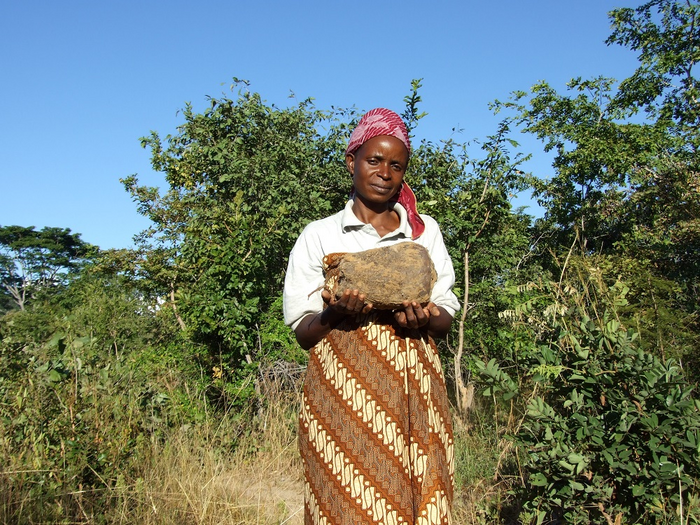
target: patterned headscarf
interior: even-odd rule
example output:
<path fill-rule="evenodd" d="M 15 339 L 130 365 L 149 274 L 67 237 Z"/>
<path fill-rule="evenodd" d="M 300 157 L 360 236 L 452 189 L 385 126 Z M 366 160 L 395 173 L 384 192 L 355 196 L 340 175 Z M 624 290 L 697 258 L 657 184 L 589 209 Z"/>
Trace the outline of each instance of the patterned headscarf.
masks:
<path fill-rule="evenodd" d="M 389 109 L 377 108 L 366 113 L 360 120 L 350 137 L 346 151 L 346 155 L 355 152 L 367 141 L 375 137 L 385 135 L 392 136 L 402 141 L 406 147 L 410 156 L 411 150 L 408 132 L 404 122 L 399 115 Z M 415 195 L 407 183 L 403 182 L 402 186 L 393 199 L 406 209 L 409 224 L 412 230 L 412 240 L 416 239 L 425 231 L 425 226 L 417 211 Z"/>

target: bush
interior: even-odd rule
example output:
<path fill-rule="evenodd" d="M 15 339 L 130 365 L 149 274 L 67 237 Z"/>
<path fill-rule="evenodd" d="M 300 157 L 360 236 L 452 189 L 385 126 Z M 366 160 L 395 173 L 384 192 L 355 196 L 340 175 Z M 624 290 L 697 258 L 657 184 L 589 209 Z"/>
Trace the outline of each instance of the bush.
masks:
<path fill-rule="evenodd" d="M 675 362 L 663 360 L 638 348 L 636 332 L 622 325 L 616 312 L 626 304 L 627 287 L 620 281 L 609 287 L 595 266 L 580 264 L 575 280 L 563 279 L 561 283 L 541 283 L 536 287 L 551 299 L 543 310 L 535 310 L 530 302 L 509 314 L 517 323 L 539 333 L 534 346 L 520 356 L 517 371 L 522 381 L 517 382 L 493 361 L 480 364 L 482 378 L 488 384 L 487 395 L 498 393 L 503 400 L 516 397 L 525 411 L 513 436 L 527 477 L 519 496 L 523 509 L 521 520 L 525 523 L 600 523 L 624 518 L 629 523 L 674 523 L 678 514 L 688 510 L 688 501 L 697 501 L 700 476 L 700 405 Z"/>
<path fill-rule="evenodd" d="M 171 417 L 170 390 L 151 373 L 169 357 L 151 352 L 152 360 L 143 359 L 150 342 L 164 340 L 161 320 L 132 294 L 104 283 L 77 284 L 70 294 L 61 294 L 62 304 L 35 304 L 27 310 L 8 313 L 0 321 L 0 453 L 3 466 L 2 487 L 3 522 L 29 523 L 38 521 L 53 522 L 71 515 L 89 515 L 92 506 L 101 502 L 104 491 L 112 485 L 121 471 L 129 466 L 141 446 L 168 424 Z"/>

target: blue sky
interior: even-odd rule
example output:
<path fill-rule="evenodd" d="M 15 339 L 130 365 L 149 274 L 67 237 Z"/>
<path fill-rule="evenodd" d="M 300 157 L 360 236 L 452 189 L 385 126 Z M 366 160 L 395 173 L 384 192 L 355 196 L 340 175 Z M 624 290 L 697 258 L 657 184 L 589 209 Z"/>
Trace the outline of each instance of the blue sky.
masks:
<path fill-rule="evenodd" d="M 498 120 L 488 109 L 488 103 L 544 79 L 560 90 L 571 77 L 608 76 L 621 79 L 633 72 L 637 58 L 626 49 L 603 43 L 610 31 L 607 13 L 617 7 L 638 7 L 640 1 L 625 0 L 359 1 L 354 3 L 327 1 L 131 1 L 22 0 L 4 2 L 0 14 L 1 65 L 0 111 L 0 225 L 67 227 L 101 248 L 132 247 L 132 237 L 147 226 L 118 179 L 136 173 L 143 184 L 163 186 L 162 177 L 150 169 L 149 152 L 140 147 L 139 139 L 154 130 L 164 137 L 183 121 L 177 111 L 190 101 L 196 109 L 204 109 L 207 96 L 236 96 L 228 90 L 233 77 L 245 79 L 267 102 L 287 106 L 291 92 L 298 99 L 313 97 L 318 108 L 357 106 L 360 110 L 383 106 L 401 111 L 412 78 L 423 78 L 421 110 L 428 113 L 416 130 L 419 137 L 437 141 L 453 137 L 453 128 L 461 129 L 458 140 L 482 139 L 495 131 Z M 543 177 L 549 174 L 549 160 L 536 142 L 524 140 L 522 149 L 535 157 L 527 167 Z"/>

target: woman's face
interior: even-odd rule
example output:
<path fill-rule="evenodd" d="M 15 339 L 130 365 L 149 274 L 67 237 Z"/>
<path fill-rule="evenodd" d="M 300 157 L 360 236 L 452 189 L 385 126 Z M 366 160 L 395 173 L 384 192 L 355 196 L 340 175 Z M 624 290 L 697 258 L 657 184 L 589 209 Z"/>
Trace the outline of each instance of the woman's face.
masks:
<path fill-rule="evenodd" d="M 402 141 L 393 136 L 381 135 L 368 140 L 355 152 L 346 155 L 346 165 L 352 176 L 356 195 L 366 203 L 381 204 L 387 203 L 396 193 L 400 189 L 409 159 L 409 153 Z"/>

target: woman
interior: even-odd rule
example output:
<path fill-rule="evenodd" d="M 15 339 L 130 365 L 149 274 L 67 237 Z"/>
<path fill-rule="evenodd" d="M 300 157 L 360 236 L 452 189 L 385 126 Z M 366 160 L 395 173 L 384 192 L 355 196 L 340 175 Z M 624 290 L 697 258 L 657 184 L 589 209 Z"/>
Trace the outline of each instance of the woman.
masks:
<path fill-rule="evenodd" d="M 364 523 L 449 524 L 454 472 L 452 431 L 442 370 L 432 337 L 444 337 L 460 304 L 451 290 L 454 283 L 454 270 L 436 222 L 431 217 L 417 214 L 413 191 L 402 181 L 411 155 L 407 129 L 398 114 L 380 107 L 364 115 L 353 132 L 346 151 L 346 164 L 353 180 L 353 194 L 342 212 L 309 224 L 301 234 L 290 255 L 284 290 L 284 321 L 292 327 L 302 348 L 311 349 L 301 409 L 299 444 L 305 471 L 305 524 L 354 525 Z M 429 251 L 438 275 L 428 306 L 404 301 L 403 308 L 393 312 L 373 309 L 361 290 L 346 290 L 338 300 L 323 289 L 322 257 L 333 252 L 356 252 L 401 242 L 417 242 Z"/>

